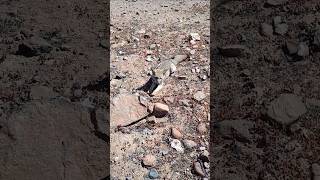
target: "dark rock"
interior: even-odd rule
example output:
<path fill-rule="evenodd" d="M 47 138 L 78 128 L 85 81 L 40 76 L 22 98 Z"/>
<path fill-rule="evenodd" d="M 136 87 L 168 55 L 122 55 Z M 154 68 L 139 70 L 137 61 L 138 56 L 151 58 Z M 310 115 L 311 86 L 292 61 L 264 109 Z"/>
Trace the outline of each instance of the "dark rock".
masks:
<path fill-rule="evenodd" d="M 269 106 L 268 105 L 267 115 L 272 119 L 280 123 L 281 124 L 287 125 L 292 123 L 295 121 L 307 111 L 306 108 L 305 104 L 303 103 L 301 98 L 293 94 L 281 94 L 277 99 L 273 100 Z"/>
<path fill-rule="evenodd" d="M 242 45 L 232 45 L 228 46 L 220 47 L 218 48 L 221 55 L 228 57 L 240 57 L 245 55 L 247 51 L 246 47 Z"/>
<path fill-rule="evenodd" d="M 49 53 L 53 48 L 47 41 L 41 38 L 37 37 L 31 37 L 30 39 L 25 41 L 21 44 L 18 47 L 18 49 L 16 53 L 17 55 L 21 55 L 26 57 L 30 57 L 37 56 L 43 53 Z"/>

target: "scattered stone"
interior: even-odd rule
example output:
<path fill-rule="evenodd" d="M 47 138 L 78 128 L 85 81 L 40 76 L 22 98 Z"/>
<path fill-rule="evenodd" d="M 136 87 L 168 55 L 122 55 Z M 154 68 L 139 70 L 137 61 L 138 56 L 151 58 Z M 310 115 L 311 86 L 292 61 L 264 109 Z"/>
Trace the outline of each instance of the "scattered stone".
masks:
<path fill-rule="evenodd" d="M 111 115 L 110 119 L 111 119 L 110 123 L 110 127 L 113 128 L 119 126 L 124 126 L 132 123 L 142 118 L 147 116 L 149 114 L 147 108 L 140 103 L 138 96 L 130 94 L 120 94 L 115 97 L 112 100 L 110 104 Z"/>
<path fill-rule="evenodd" d="M 197 127 L 197 131 L 202 134 L 206 133 L 207 131 L 206 124 L 204 123 L 200 123 Z"/>
<path fill-rule="evenodd" d="M 18 49 L 16 53 L 17 55 L 21 55 L 26 57 L 30 57 L 37 56 L 43 53 L 50 53 L 53 48 L 47 41 L 39 37 L 34 36 L 24 42 L 18 46 Z"/>
<path fill-rule="evenodd" d="M 301 98 L 293 94 L 281 94 L 278 98 L 272 101 L 271 103 L 268 107 L 267 113 L 268 117 L 269 117 L 282 124 L 287 125 L 292 123 L 298 119 L 301 116 L 307 112 L 306 107 Z"/>
<path fill-rule="evenodd" d="M 159 103 L 155 103 L 154 106 L 153 111 L 153 115 L 155 115 L 155 117 L 159 118 L 163 117 L 167 115 L 169 111 L 169 106 L 165 104 Z"/>
<path fill-rule="evenodd" d="M 272 36 L 273 34 L 273 28 L 270 24 L 264 23 L 262 23 L 261 26 L 261 34 L 265 36 Z"/>
<path fill-rule="evenodd" d="M 175 128 L 171 128 L 171 132 L 172 136 L 176 139 L 181 139 L 183 136 L 181 132 L 179 130 Z"/>
<path fill-rule="evenodd" d="M 221 47 L 218 48 L 221 55 L 228 57 L 239 57 L 244 56 L 247 50 L 245 46 L 241 45 L 231 45 L 227 46 Z"/>
<path fill-rule="evenodd" d="M 153 169 L 150 169 L 148 176 L 149 174 L 149 178 L 153 179 L 157 179 L 159 176 L 159 175 L 156 169 L 152 168 Z"/>
<path fill-rule="evenodd" d="M 190 54 L 193 55 L 197 52 L 193 49 L 194 50 L 190 50 Z"/>
<path fill-rule="evenodd" d="M 275 33 L 279 34 L 280 35 L 285 35 L 287 33 L 288 29 L 288 25 L 284 23 L 282 23 L 275 26 Z"/>
<path fill-rule="evenodd" d="M 200 162 L 195 162 L 194 165 L 194 170 L 196 174 L 202 177 L 205 177 L 206 175 L 206 174 L 201 165 Z"/>
<path fill-rule="evenodd" d="M 313 180 L 320 180 L 320 165 L 316 163 L 314 163 L 313 165 L 312 163 L 312 168 Z"/>
<path fill-rule="evenodd" d="M 199 102 L 206 98 L 206 97 L 205 93 L 201 91 L 198 91 L 194 94 L 193 98 L 197 101 Z"/>
<path fill-rule="evenodd" d="M 184 151 L 183 145 L 182 145 L 181 141 L 180 141 L 177 139 L 173 139 L 170 143 L 171 147 L 178 151 L 179 152 L 183 153 Z"/>
<path fill-rule="evenodd" d="M 156 157 L 150 154 L 149 154 L 145 156 L 142 161 L 143 161 L 143 165 L 146 166 L 151 167 L 155 166 L 156 162 Z"/>
<path fill-rule="evenodd" d="M 304 42 L 300 42 L 297 49 L 297 55 L 303 57 L 305 57 L 309 55 L 309 49 L 308 45 Z"/>
<path fill-rule="evenodd" d="M 191 140 L 188 140 L 187 139 L 183 140 L 183 142 L 184 146 L 188 149 L 191 149 L 197 146 L 197 143 Z"/>
<path fill-rule="evenodd" d="M 196 41 L 200 41 L 201 38 L 199 34 L 197 33 L 190 33 L 190 35 L 191 39 Z"/>

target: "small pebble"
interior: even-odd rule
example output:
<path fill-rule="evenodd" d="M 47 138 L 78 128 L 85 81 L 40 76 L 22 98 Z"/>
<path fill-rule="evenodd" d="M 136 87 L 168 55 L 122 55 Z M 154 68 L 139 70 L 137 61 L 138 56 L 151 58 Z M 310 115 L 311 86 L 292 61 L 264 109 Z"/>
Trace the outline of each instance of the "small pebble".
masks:
<path fill-rule="evenodd" d="M 275 29 L 275 33 L 279 34 L 280 35 L 285 35 L 287 33 L 288 29 L 288 25 L 284 23 L 282 23 L 277 25 L 276 25 Z"/>
<path fill-rule="evenodd" d="M 298 46 L 298 50 L 297 54 L 302 57 L 308 56 L 309 54 L 309 49 L 308 45 L 304 42 L 300 42 Z"/>
<path fill-rule="evenodd" d="M 204 92 L 200 91 L 197 91 L 194 95 L 194 99 L 197 101 L 203 101 L 201 100 L 205 99 L 206 95 L 205 96 Z"/>
<path fill-rule="evenodd" d="M 150 50 L 152 50 L 156 49 L 157 45 L 155 44 L 151 44 L 149 47 Z"/>
<path fill-rule="evenodd" d="M 171 128 L 171 132 L 172 136 L 176 139 L 181 139 L 183 136 L 181 132 L 179 130 L 175 128 Z"/>
<path fill-rule="evenodd" d="M 179 152 L 183 153 L 184 151 L 184 149 L 182 145 L 181 141 L 180 141 L 177 139 L 173 139 L 170 143 L 171 147 L 173 148 Z"/>
<path fill-rule="evenodd" d="M 202 177 L 205 177 L 206 175 L 202 168 L 200 163 L 199 162 L 195 162 L 194 165 L 194 169 L 196 173 L 197 174 Z"/>
<path fill-rule="evenodd" d="M 197 131 L 202 134 L 206 133 L 207 131 L 206 124 L 204 123 L 200 123 L 197 127 Z"/>
<path fill-rule="evenodd" d="M 156 162 L 156 157 L 150 154 L 148 155 L 146 155 L 143 159 L 143 165 L 148 166 L 150 167 L 155 166 Z"/>
<path fill-rule="evenodd" d="M 191 140 L 188 140 L 187 139 L 183 140 L 183 142 L 184 146 L 188 149 L 191 149 L 197 146 L 197 143 Z"/>
<path fill-rule="evenodd" d="M 153 169 L 150 169 L 148 176 L 149 174 L 149 178 L 154 179 L 158 178 L 159 176 L 159 175 L 156 169 L 152 168 Z"/>
<path fill-rule="evenodd" d="M 160 118 L 158 117 L 163 117 L 167 115 L 169 111 L 169 106 L 165 104 L 159 103 L 155 103 L 154 106 L 153 111 L 153 115 L 154 113 L 155 117 Z"/>
<path fill-rule="evenodd" d="M 200 39 L 201 39 L 199 34 L 197 33 L 190 33 L 190 37 L 193 39 L 191 40 L 200 41 Z"/>
<path fill-rule="evenodd" d="M 262 23 L 261 26 L 261 34 L 265 36 L 272 36 L 273 34 L 273 27 L 270 25 L 266 23 Z"/>

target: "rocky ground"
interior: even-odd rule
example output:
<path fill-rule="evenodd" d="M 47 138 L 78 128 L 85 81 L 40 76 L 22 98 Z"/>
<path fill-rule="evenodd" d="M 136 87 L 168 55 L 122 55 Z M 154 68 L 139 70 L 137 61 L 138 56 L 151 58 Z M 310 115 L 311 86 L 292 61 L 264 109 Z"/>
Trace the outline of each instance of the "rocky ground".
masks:
<path fill-rule="evenodd" d="M 320 26 L 319 1 L 313 0 L 308 1 L 282 0 L 251 0 L 247 1 L 217 1 L 216 6 L 212 11 L 214 21 L 211 30 L 213 34 L 211 76 L 212 80 L 211 87 L 212 102 L 211 141 L 211 179 L 259 179 L 263 180 L 306 179 L 319 179 L 320 127 L 319 119 L 320 101 L 319 87 L 320 77 L 319 73 L 320 63 Z"/>
<path fill-rule="evenodd" d="M 150 1 L 143 0 L 133 1 L 119 0 L 121 1 L 111 1 L 111 67 L 111 101 L 110 108 L 111 114 L 110 131 L 111 147 L 110 151 L 111 161 L 111 179 L 209 179 L 209 102 L 209 78 L 210 74 L 209 61 L 209 1 L 198 0 L 176 1 L 158 1 L 154 0 Z M 144 92 L 134 90 L 144 84 L 149 78 L 150 70 L 161 62 L 179 54 L 184 54 L 190 56 L 187 60 L 176 66 L 176 71 L 166 80 L 163 88 L 156 96 L 151 96 Z M 119 128 L 122 124 L 129 126 Z"/>
<path fill-rule="evenodd" d="M 108 176 L 108 135 L 107 116 L 108 94 L 107 89 L 108 80 L 107 41 L 107 1 L 81 0 L 70 1 L 54 0 L 34 0 L 30 1 L 18 0 L 5 0 L 0 2 L 0 114 L 0 179 L 74 179 L 95 180 L 104 178 Z"/>

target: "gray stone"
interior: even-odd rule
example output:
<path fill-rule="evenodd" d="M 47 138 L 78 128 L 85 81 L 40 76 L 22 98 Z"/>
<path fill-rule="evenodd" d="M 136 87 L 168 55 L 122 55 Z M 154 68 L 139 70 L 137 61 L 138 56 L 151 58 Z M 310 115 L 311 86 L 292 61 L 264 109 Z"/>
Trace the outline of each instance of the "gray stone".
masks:
<path fill-rule="evenodd" d="M 292 41 L 287 41 L 286 43 L 286 47 L 289 54 L 289 55 L 293 55 L 297 53 L 298 51 L 298 44 L 296 42 Z"/>
<path fill-rule="evenodd" d="M 308 45 L 304 42 L 300 42 L 298 46 L 298 48 L 297 52 L 298 50 L 297 54 L 302 57 L 305 57 L 309 55 L 309 49 Z"/>
<path fill-rule="evenodd" d="M 49 53 L 53 49 L 52 45 L 42 38 L 34 36 L 29 39 L 24 41 L 23 43 L 18 46 L 18 49 L 16 53 L 17 55 L 21 55 L 26 57 L 30 57 L 37 56 L 43 53 Z"/>
<path fill-rule="evenodd" d="M 261 26 L 261 34 L 265 36 L 272 36 L 273 34 L 273 28 L 270 24 L 264 23 L 262 23 Z"/>
<path fill-rule="evenodd" d="M 282 124 L 287 125 L 292 123 L 298 119 L 301 116 L 307 112 L 306 107 L 301 98 L 293 94 L 281 94 L 278 98 L 272 101 L 271 103 L 268 107 L 267 114 L 270 118 Z"/>
<path fill-rule="evenodd" d="M 288 31 L 288 25 L 284 23 L 282 23 L 275 26 L 275 33 L 279 34 L 280 35 L 285 35 Z"/>
<path fill-rule="evenodd" d="M 149 174 L 149 178 L 154 179 L 155 179 L 159 177 L 159 174 L 156 169 L 152 168 L 153 169 L 150 169 L 148 176 Z"/>
<path fill-rule="evenodd" d="M 201 101 L 206 98 L 206 97 L 205 93 L 201 91 L 198 91 L 194 94 L 193 98 L 197 101 Z"/>
<path fill-rule="evenodd" d="M 191 140 L 188 140 L 187 139 L 183 140 L 183 142 L 184 146 L 188 149 L 191 149 L 197 146 L 197 143 Z"/>

